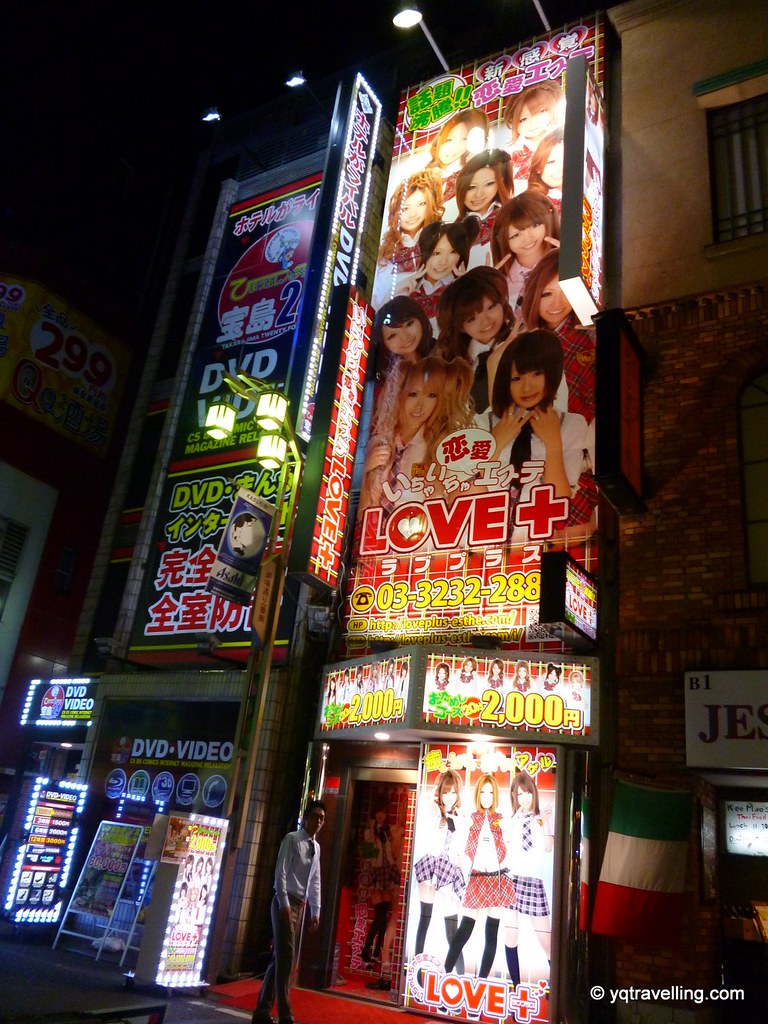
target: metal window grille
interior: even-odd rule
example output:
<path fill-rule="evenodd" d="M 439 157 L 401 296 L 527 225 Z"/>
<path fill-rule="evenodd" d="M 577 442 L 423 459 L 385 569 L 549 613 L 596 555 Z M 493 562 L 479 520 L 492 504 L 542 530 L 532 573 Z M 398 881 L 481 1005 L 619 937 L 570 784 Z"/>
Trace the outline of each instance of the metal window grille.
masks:
<path fill-rule="evenodd" d="M 740 412 L 741 426 L 741 455 L 747 552 L 750 582 L 754 585 L 768 584 L 768 373 L 749 382 L 742 395 Z"/>
<path fill-rule="evenodd" d="M 768 93 L 746 101 L 710 110 L 708 114 L 708 126 L 713 203 L 714 238 L 718 243 L 765 232 L 768 228 Z"/>

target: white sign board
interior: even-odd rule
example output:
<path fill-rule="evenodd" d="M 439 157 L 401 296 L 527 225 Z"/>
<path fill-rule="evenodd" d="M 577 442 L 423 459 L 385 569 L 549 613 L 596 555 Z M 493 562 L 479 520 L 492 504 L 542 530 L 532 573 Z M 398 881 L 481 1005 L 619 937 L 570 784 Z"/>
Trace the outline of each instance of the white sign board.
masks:
<path fill-rule="evenodd" d="M 723 807 L 723 817 L 725 848 L 728 853 L 751 856 L 768 856 L 768 803 L 726 800 Z"/>
<path fill-rule="evenodd" d="M 702 671 L 685 673 L 686 762 L 687 766 L 715 769 L 765 769 L 768 764 L 768 709 L 768 671 Z"/>

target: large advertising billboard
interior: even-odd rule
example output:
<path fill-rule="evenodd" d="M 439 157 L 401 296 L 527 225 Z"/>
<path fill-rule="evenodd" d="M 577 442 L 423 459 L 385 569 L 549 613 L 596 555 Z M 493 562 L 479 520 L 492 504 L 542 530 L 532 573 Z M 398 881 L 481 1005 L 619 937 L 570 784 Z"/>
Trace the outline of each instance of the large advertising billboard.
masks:
<path fill-rule="evenodd" d="M 538 1021 L 549 1021 L 550 966 L 553 961 L 552 922 L 557 753 L 554 748 L 495 744 L 480 748 L 476 745 L 438 743 L 424 747 L 416 813 L 405 944 L 406 976 L 405 1003 L 412 1009 L 458 1020 Z"/>
<path fill-rule="evenodd" d="M 144 805 L 161 813 L 173 810 L 221 815 L 226 805 L 233 767 L 234 740 L 238 711 L 237 701 L 137 701 L 107 700 L 102 716 L 90 774 L 91 791 L 101 793 L 105 811 L 103 818 L 118 818 L 125 803 Z"/>
<path fill-rule="evenodd" d="M 197 662 L 198 635 L 216 635 L 221 653 L 234 660 L 246 661 L 250 648 L 250 606 L 219 593 L 205 589 L 238 490 L 242 487 L 260 499 L 274 501 L 278 488 L 278 471 L 262 470 L 254 459 L 259 432 L 253 421 L 254 402 L 232 395 L 237 414 L 233 437 L 215 441 L 203 431 L 209 403 L 230 393 L 222 375 L 242 369 L 249 375 L 279 387 L 286 384 L 289 372 L 301 375 L 304 370 L 291 367 L 295 333 L 302 301 L 312 236 L 321 188 L 321 175 L 317 174 L 234 204 L 228 212 L 224 236 L 186 392 L 158 516 L 155 543 L 145 579 L 143 607 L 139 609 L 131 645 L 132 660 L 156 663 Z"/>
<path fill-rule="evenodd" d="M 380 641 L 472 644 L 478 636 L 504 643 L 559 642 L 538 625 L 541 554 L 544 546 L 565 547 L 587 572 L 596 569 L 597 490 L 594 479 L 595 341 L 559 285 L 561 227 L 569 216 L 578 222 L 574 238 L 581 267 L 583 203 L 567 204 L 563 171 L 567 133 L 584 140 L 588 108 L 583 102 L 566 111 L 565 81 L 571 61 L 583 79 L 588 67 L 597 91 L 603 78 L 602 21 L 596 16 L 525 45 L 473 63 L 405 91 L 401 101 L 373 294 L 376 368 L 371 425 L 361 469 L 361 489 L 346 619 L 347 644 L 351 653 Z M 564 132 L 576 120 L 581 132 Z"/>
<path fill-rule="evenodd" d="M 65 299 L 35 281 L 3 273 L 0 282 L 0 399 L 91 452 L 103 456 L 108 449 L 126 382 L 130 357 L 128 350 L 116 339 Z"/>

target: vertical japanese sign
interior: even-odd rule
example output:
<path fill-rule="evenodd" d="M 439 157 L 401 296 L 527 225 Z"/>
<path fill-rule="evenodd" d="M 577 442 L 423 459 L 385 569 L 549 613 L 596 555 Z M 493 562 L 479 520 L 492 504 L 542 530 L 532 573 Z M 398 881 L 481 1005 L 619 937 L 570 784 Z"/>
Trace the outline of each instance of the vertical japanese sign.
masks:
<path fill-rule="evenodd" d="M 171 815 L 162 856 L 162 861 L 178 864 L 178 872 L 155 982 L 166 987 L 191 987 L 200 983 L 207 942 L 216 899 L 228 825 L 227 820 L 196 815 Z"/>
<path fill-rule="evenodd" d="M 471 644 L 481 635 L 502 644 L 561 643 L 537 622 L 543 546 L 564 548 L 591 573 L 596 569 L 597 488 L 594 480 L 595 340 L 560 286 L 559 239 L 565 232 L 567 143 L 564 125 L 580 120 L 582 149 L 588 104 L 567 112 L 565 85 L 571 70 L 588 66 L 598 86 L 603 76 L 603 23 L 599 15 L 521 46 L 474 62 L 405 91 L 401 99 L 373 296 L 372 348 L 378 361 L 370 432 L 361 455 L 362 483 L 346 613 L 347 646 L 351 653 L 378 641 Z M 583 209 L 580 198 L 575 225 L 580 268 Z M 575 171 L 581 196 L 585 170 Z"/>
<path fill-rule="evenodd" d="M 194 360 L 157 521 L 154 555 L 149 564 L 144 589 L 144 607 L 137 616 L 130 656 L 139 661 L 182 663 L 196 660 L 196 633 L 217 634 L 228 657 L 246 661 L 250 644 L 248 607 L 223 594 L 205 589 L 236 494 L 241 487 L 267 502 L 276 496 L 278 472 L 262 470 L 254 462 L 258 431 L 253 421 L 254 403 L 236 397 L 237 418 L 233 437 L 219 441 L 206 437 L 203 427 L 209 402 L 228 393 L 222 374 L 239 370 L 281 387 L 288 377 L 320 190 L 320 174 L 232 205 Z"/>
<path fill-rule="evenodd" d="M 128 351 L 111 335 L 60 296 L 34 281 L 0 272 L 0 399 L 99 456 L 107 453 L 127 376 L 130 357 Z"/>
<path fill-rule="evenodd" d="M 64 780 L 54 782 L 46 778 L 37 778 L 30 799 L 24 826 L 26 838 L 19 848 L 10 886 L 5 900 L 5 910 L 15 922 L 50 923 L 57 921 L 62 910 L 62 891 L 67 885 L 73 852 L 79 829 L 78 820 L 83 810 L 88 786 Z"/>
<path fill-rule="evenodd" d="M 441 743 L 423 748 L 413 845 L 413 863 L 405 944 L 407 967 L 405 998 L 407 1007 L 459 1020 L 541 1022 L 549 1020 L 550 963 L 557 961 L 552 950 L 552 894 L 557 758 L 555 748 L 493 744 L 485 746 Z"/>
<path fill-rule="evenodd" d="M 366 371 L 371 321 L 369 307 L 353 288 L 349 299 L 346 325 L 329 432 L 326 447 L 314 526 L 310 537 L 307 572 L 311 576 L 333 588 L 337 585 L 348 513 L 354 459 L 357 446 L 360 415 Z M 305 545 L 306 540 L 299 535 L 294 542 L 296 549 Z"/>

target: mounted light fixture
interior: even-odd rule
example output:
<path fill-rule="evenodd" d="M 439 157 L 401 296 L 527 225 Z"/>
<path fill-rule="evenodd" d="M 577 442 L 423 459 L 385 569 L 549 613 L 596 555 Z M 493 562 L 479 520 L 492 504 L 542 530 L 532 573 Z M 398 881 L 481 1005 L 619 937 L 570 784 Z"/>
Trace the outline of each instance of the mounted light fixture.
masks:
<path fill-rule="evenodd" d="M 441 66 L 446 73 L 450 70 L 447 62 L 426 24 L 420 11 L 415 5 L 405 3 L 393 17 L 393 24 L 399 28 L 409 28 L 418 24 L 421 28 Z"/>
<path fill-rule="evenodd" d="M 236 410 L 224 397 L 214 401 L 209 407 L 206 414 L 205 429 L 206 434 L 215 440 L 222 440 L 232 435 L 236 418 Z"/>
<path fill-rule="evenodd" d="M 304 84 L 305 84 L 306 80 L 301 70 L 300 70 L 291 74 L 285 83 L 287 87 L 295 88 Z"/>
<path fill-rule="evenodd" d="M 259 437 L 257 447 L 257 459 L 262 467 L 272 470 L 280 469 L 285 461 L 288 447 L 287 441 L 281 434 L 271 433 L 265 433 Z"/>
<path fill-rule="evenodd" d="M 202 116 L 202 121 L 208 123 L 217 122 L 221 120 L 221 115 L 217 107 L 213 106 L 206 109 Z"/>
<path fill-rule="evenodd" d="M 269 431 L 280 431 L 285 423 L 288 409 L 288 401 L 282 393 L 275 390 L 265 390 L 259 396 L 257 403 L 255 417 L 260 428 Z"/>

